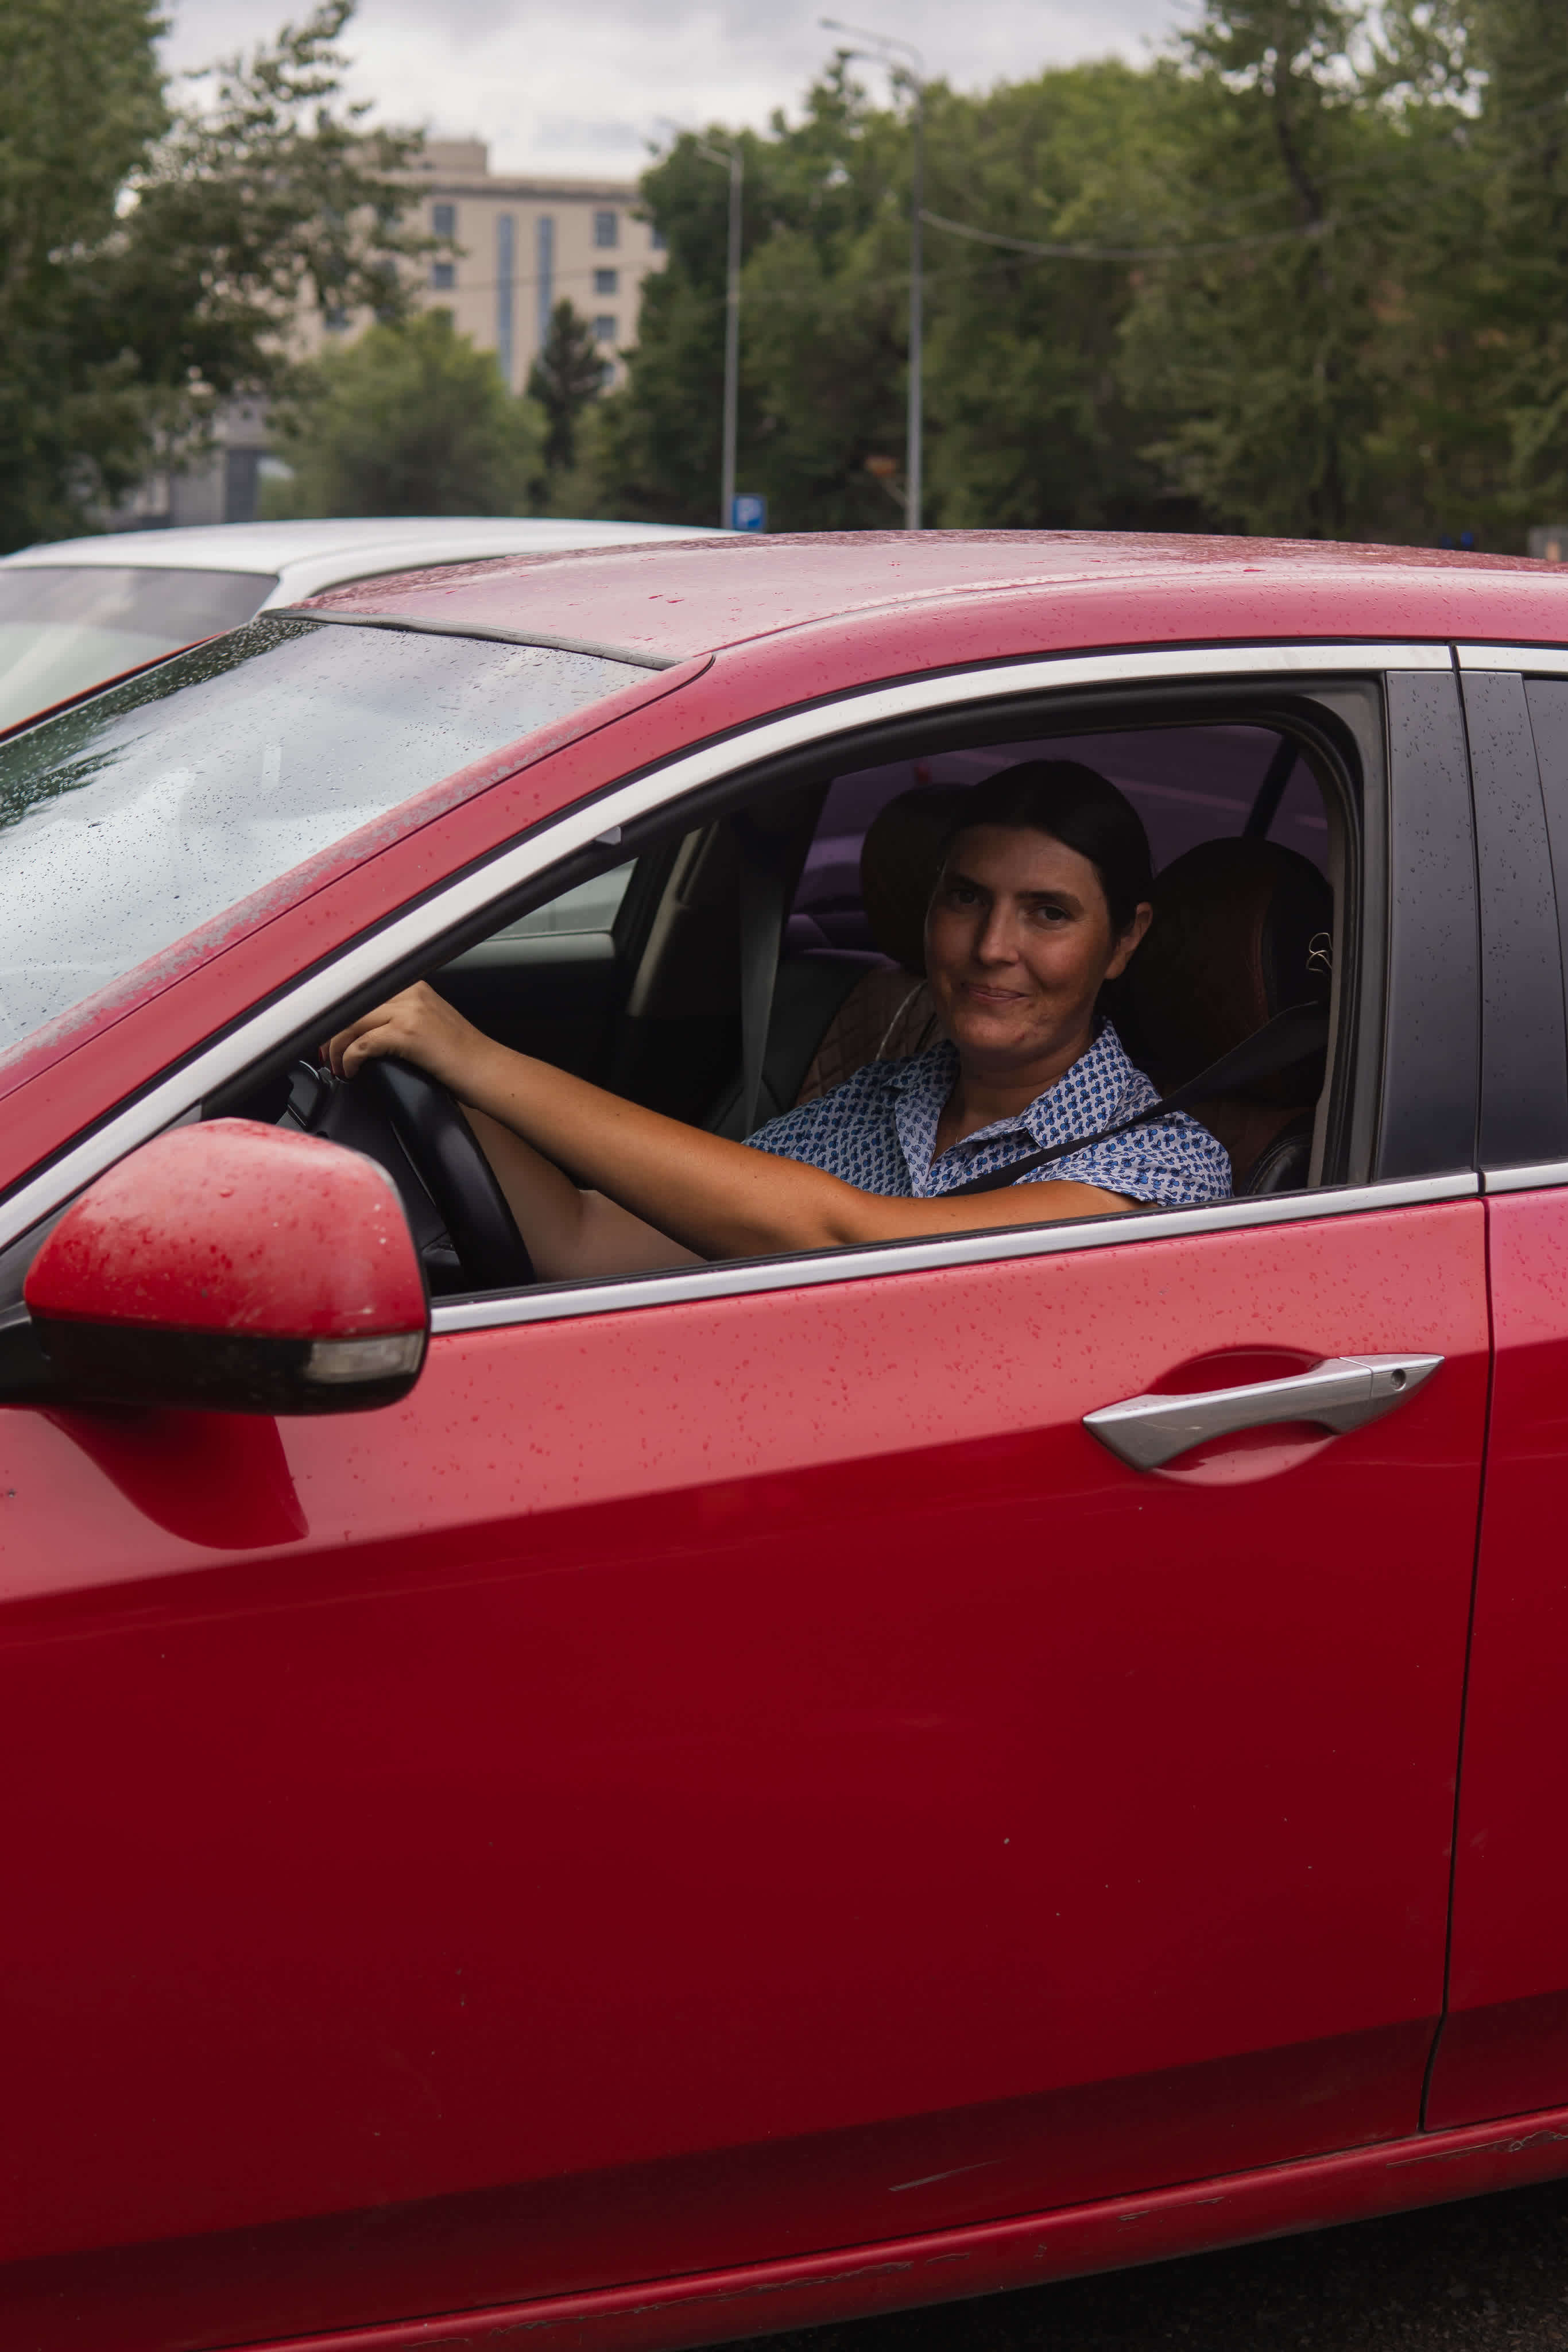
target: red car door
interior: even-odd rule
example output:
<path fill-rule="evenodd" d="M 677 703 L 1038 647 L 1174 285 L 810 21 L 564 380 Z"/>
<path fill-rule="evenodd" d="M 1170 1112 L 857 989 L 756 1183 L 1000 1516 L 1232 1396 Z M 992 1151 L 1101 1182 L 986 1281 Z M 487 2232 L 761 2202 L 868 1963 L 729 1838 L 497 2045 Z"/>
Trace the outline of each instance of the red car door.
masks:
<path fill-rule="evenodd" d="M 1393 919 L 1355 1026 L 1357 1062 L 1388 1045 L 1354 1116 L 1375 1142 L 1354 1187 L 1142 1219 L 447 1307 L 410 1400 L 355 1421 L 277 1423 L 5 1409 L 7 1574 L 0 1646 L 10 1937 L 3 2312 L 16 2341 L 138 2348 L 333 2327 L 866 2241 L 1255 2165 L 1412 2129 L 1441 1993 L 1454 1776 L 1487 1377 L 1482 1207 L 1471 1175 L 1438 1173 L 1469 1121 L 1475 903 L 1452 686 L 1437 675 L 1391 681 Z M 1138 1469 L 1083 1421 L 1129 1399 L 1271 1384 L 1285 1417 Z M 1336 1435 L 1289 1417 L 1310 1367 L 1367 1354 L 1442 1360 L 1392 1412 Z"/>
<path fill-rule="evenodd" d="M 288 1425 L 277 1452 L 219 1459 L 223 1432 L 149 1427 L 135 1466 L 80 1415 L 12 1414 L 6 1514 L 21 1557 L 3 1664 L 8 1861 L 29 2030 L 8 2063 L 6 2229 L 13 2256 L 270 2226 L 262 2333 L 445 2306 L 455 2242 L 472 2300 L 499 2300 L 830 2245 L 1266 2162 L 1412 2128 L 1441 1983 L 1448 1825 L 1487 1359 L 1479 1203 L 1388 1207 L 442 1336 L 413 1400 L 362 1422 Z M 1436 1379 L 1389 1419 L 1333 1439 L 1296 1427 L 1257 1452 L 1218 1446 L 1152 1474 L 1119 1463 L 1082 1428 L 1083 1412 L 1176 1380 L 1228 1386 L 1352 1354 L 1416 1350 L 1446 1360 Z M 63 1559 L 92 1561 L 96 1586 L 51 1605 L 41 1590 Z"/>
<path fill-rule="evenodd" d="M 1522 677 L 1483 650 L 1466 656 L 1465 698 L 1474 759 L 1483 919 L 1491 935 L 1486 962 L 1481 1151 L 1486 1174 L 1492 1314 L 1496 1355 L 1458 1832 L 1449 2005 L 1427 2104 L 1433 2127 L 1568 2104 L 1568 1898 L 1561 1867 L 1562 1822 L 1568 1801 L 1568 1716 L 1562 1695 L 1568 1657 L 1568 1561 L 1562 1533 L 1568 1485 L 1568 1062 L 1563 1021 L 1563 956 L 1550 877 L 1568 875 L 1568 677 Z"/>

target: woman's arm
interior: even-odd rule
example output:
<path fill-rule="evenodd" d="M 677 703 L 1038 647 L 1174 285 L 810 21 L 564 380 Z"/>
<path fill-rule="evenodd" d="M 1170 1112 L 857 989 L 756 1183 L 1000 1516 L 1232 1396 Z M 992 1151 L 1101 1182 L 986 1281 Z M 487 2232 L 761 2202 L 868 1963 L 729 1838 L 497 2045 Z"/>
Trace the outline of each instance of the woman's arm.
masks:
<path fill-rule="evenodd" d="M 510 1205 L 528 1246 L 538 1279 L 545 1281 L 584 1279 L 701 1263 L 693 1254 L 598 1192 L 584 1192 L 527 1141 L 473 1104 L 465 1101 L 463 1108 Z"/>
<path fill-rule="evenodd" d="M 707 1259 L 819 1249 L 1112 1213 L 1133 1203 L 1100 1189 L 1061 1181 L 964 1198 L 904 1199 L 865 1193 L 821 1171 L 707 1134 L 486 1039 L 431 989 L 421 983 L 365 1015 L 330 1042 L 332 1067 L 349 1077 L 367 1060 L 389 1053 L 412 1061 L 448 1085 L 460 1098 L 528 1142 L 582 1187 L 602 1193 L 659 1234 Z"/>

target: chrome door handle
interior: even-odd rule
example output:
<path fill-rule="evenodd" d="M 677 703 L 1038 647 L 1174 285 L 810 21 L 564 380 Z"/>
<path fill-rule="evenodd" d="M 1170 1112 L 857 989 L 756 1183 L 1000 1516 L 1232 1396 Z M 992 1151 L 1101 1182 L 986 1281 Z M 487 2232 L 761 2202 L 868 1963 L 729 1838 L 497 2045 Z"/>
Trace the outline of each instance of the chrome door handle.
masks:
<path fill-rule="evenodd" d="M 1393 1409 L 1424 1384 L 1445 1360 L 1438 1354 L 1388 1354 L 1329 1359 L 1305 1372 L 1280 1380 L 1185 1395 L 1139 1395 L 1084 1414 L 1083 1425 L 1122 1460 L 1141 1470 L 1157 1467 L 1202 1442 L 1252 1427 L 1288 1422 L 1315 1423 L 1337 1433 L 1357 1427 Z"/>

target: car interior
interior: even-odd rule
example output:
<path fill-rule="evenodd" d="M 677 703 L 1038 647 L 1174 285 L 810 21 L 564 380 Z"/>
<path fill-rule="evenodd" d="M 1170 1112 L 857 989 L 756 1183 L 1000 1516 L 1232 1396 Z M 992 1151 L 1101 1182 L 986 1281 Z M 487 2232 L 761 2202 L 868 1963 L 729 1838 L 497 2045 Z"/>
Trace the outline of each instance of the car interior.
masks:
<path fill-rule="evenodd" d="M 868 763 L 761 780 L 643 826 L 563 869 L 565 883 L 425 976 L 486 1034 L 665 1113 L 737 1139 L 784 1109 L 841 1083 L 868 1060 L 917 1052 L 936 1034 L 922 970 L 922 927 L 946 826 L 965 789 L 1020 760 L 1052 757 L 1094 765 L 1127 793 L 1149 830 L 1156 877 L 1155 925 L 1105 1006 L 1133 1058 L 1168 1096 L 1291 1006 L 1334 1008 L 1350 828 L 1348 767 L 1323 740 L 1283 718 L 1216 716 L 999 740 L 941 742 Z M 326 1135 L 381 1158 L 400 1185 L 434 1296 L 516 1287 L 533 1277 L 509 1211 L 476 1149 L 451 1134 L 451 1107 L 421 1074 L 382 1062 L 374 1085 L 337 1086 L 308 1057 L 287 1073 L 287 1098 L 223 1103 Z M 1320 1050 L 1191 1106 L 1228 1150 L 1238 1194 L 1294 1191 L 1323 1180 L 1326 1055 Z"/>

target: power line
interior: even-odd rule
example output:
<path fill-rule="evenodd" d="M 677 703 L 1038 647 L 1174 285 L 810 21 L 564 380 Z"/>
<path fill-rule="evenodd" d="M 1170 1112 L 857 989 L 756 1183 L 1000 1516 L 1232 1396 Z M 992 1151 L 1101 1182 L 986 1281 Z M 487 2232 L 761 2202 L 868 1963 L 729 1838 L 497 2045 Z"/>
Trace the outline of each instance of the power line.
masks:
<path fill-rule="evenodd" d="M 926 211 L 922 215 L 927 225 L 973 242 L 1040 258 L 1135 261 L 1198 257 L 1249 248 L 1254 249 L 1306 239 L 1315 241 L 1331 233 L 1336 225 L 1332 221 L 1212 242 L 1180 245 L 1123 247 L 1078 243 L 1051 243 L 1023 239 L 981 229 Z"/>
<path fill-rule="evenodd" d="M 1445 173 L 1419 187 L 1338 216 L 1331 215 L 1317 222 L 1221 240 L 1134 247 L 1030 240 L 985 230 L 925 211 L 926 223 L 967 240 L 1037 258 L 1133 261 L 1196 259 L 1295 243 L 1318 243 L 1333 235 L 1392 213 L 1428 202 L 1460 179 L 1460 171 Z M 1554 136 L 1511 152 L 1507 160 L 1511 169 L 1559 143 Z M 1552 107 L 1568 106 L 1568 97 L 1552 100 Z M 1478 156 L 1473 161 L 1484 169 L 1488 159 Z"/>

